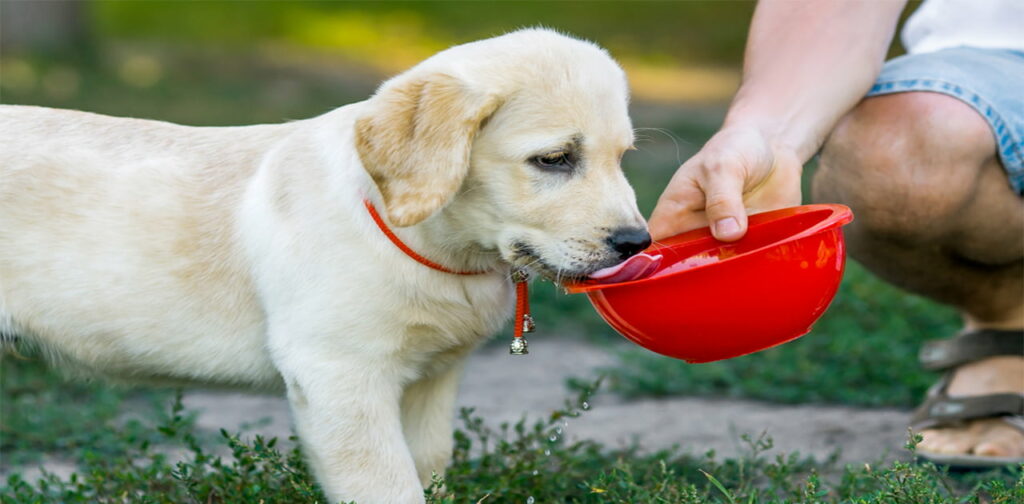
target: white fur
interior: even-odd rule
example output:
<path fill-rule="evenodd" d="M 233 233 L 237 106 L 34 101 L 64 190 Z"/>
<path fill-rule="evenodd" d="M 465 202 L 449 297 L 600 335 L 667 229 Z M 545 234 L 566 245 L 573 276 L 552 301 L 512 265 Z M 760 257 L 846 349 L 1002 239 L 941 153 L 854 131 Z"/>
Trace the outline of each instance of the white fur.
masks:
<path fill-rule="evenodd" d="M 611 228 L 644 225 L 617 161 L 632 141 L 623 73 L 601 49 L 545 30 L 527 30 L 446 50 L 384 85 L 375 97 L 308 120 L 280 124 L 210 129 L 25 106 L 0 106 L 0 332 L 15 333 L 60 357 L 59 363 L 118 379 L 286 389 L 311 466 L 330 499 L 375 503 L 423 502 L 422 487 L 434 472 L 442 472 L 450 455 L 453 406 L 463 359 L 478 343 L 508 320 L 513 297 L 508 264 L 533 264 L 541 274 L 578 276 L 616 262 L 604 241 Z M 488 270 L 485 274 L 462 276 L 435 271 L 411 260 L 386 239 L 363 208 L 363 197 L 371 198 L 382 213 L 400 210 L 388 207 L 355 146 L 355 122 L 385 113 L 383 96 L 417 78 L 430 83 L 439 73 L 499 106 L 474 130 L 469 169 L 455 175 L 456 193 L 437 192 L 441 208 L 395 233 L 421 254 L 452 268 Z M 579 138 L 584 167 L 573 175 L 545 173 L 526 162 L 527 157 Z M 523 256 L 514 244 L 527 244 L 532 256 Z"/>

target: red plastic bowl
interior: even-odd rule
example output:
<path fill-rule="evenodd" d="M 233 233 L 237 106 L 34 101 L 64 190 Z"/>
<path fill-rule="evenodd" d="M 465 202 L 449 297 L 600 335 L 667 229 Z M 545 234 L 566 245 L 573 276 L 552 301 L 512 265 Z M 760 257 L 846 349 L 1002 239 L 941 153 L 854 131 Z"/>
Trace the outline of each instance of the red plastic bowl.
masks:
<path fill-rule="evenodd" d="M 692 363 L 701 363 L 741 356 L 787 342 L 806 334 L 826 309 L 836 293 L 845 266 L 845 246 L 840 227 L 853 219 L 850 209 L 842 205 L 827 204 L 793 207 L 749 216 L 749 230 L 741 240 L 729 243 L 717 241 L 706 227 L 664 240 L 647 250 L 647 254 L 662 254 L 665 258 L 654 273 L 642 279 L 620 283 L 602 284 L 590 281 L 567 286 L 570 293 L 585 292 L 601 316 L 623 336 L 649 350 Z"/>

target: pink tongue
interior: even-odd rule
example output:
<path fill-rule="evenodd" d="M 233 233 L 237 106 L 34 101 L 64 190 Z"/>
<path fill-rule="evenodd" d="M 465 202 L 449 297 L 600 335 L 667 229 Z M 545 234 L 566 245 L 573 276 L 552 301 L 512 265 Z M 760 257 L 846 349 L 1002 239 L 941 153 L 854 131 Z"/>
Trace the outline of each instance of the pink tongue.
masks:
<path fill-rule="evenodd" d="M 661 263 L 663 255 L 649 255 L 645 253 L 640 253 L 617 265 L 601 269 L 590 274 L 589 278 L 596 280 L 602 283 L 616 283 L 640 279 L 653 273 Z"/>

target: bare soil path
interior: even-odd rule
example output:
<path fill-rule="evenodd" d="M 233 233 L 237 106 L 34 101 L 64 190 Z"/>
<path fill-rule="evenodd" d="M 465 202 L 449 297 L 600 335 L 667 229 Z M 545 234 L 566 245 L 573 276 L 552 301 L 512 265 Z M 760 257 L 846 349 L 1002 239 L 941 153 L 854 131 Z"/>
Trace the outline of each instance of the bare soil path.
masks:
<path fill-rule="evenodd" d="M 565 432 L 567 440 L 592 439 L 611 447 L 624 447 L 636 442 L 647 451 L 675 446 L 697 456 L 713 449 L 720 458 L 742 454 L 746 448 L 739 437 L 746 433 L 755 438 L 765 431 L 774 441 L 773 453 L 799 452 L 823 461 L 838 450 L 840 464 L 875 463 L 882 459 L 904 458 L 908 455 L 901 448 L 906 438 L 907 411 L 892 409 L 876 409 L 815 405 L 781 405 L 746 400 L 680 397 L 654 399 L 626 400 L 608 392 L 600 392 L 590 400 L 591 408 L 580 417 L 570 420 Z M 598 368 L 615 365 L 614 347 L 597 345 L 576 337 L 531 337 L 529 356 L 511 356 L 502 342 L 485 345 L 472 356 L 465 371 L 457 407 L 471 407 L 491 425 L 517 421 L 525 415 L 529 419 L 540 419 L 562 406 L 567 398 L 576 397 L 564 386 L 568 377 L 596 378 Z M 194 390 L 184 393 L 186 409 L 198 411 L 197 427 L 214 433 L 220 428 L 287 439 L 292 433 L 287 402 L 282 397 L 219 391 Z M 72 461 L 49 457 L 39 466 L 9 468 L 5 473 L 18 472 L 31 482 L 41 475 L 41 467 L 65 478 L 76 470 Z M 181 448 L 166 447 L 172 456 Z"/>
<path fill-rule="evenodd" d="M 741 433 L 757 437 L 763 431 L 773 438 L 776 452 L 801 452 L 823 460 L 839 449 L 841 463 L 873 463 L 884 457 L 888 459 L 905 456 L 901 449 L 905 440 L 908 412 L 894 409 L 866 409 L 837 406 L 807 405 L 776 405 L 757 401 L 705 398 L 675 398 L 626 400 L 602 391 L 591 400 L 592 408 L 579 418 L 571 420 L 566 432 L 569 439 L 593 439 L 612 447 L 625 446 L 635 440 L 645 449 L 660 449 L 678 445 L 684 451 L 700 454 L 712 449 L 722 456 L 731 456 L 742 452 Z M 596 377 L 595 368 L 615 364 L 614 352 L 579 339 L 536 336 L 530 340 L 531 352 L 528 356 L 510 356 L 503 344 L 491 344 L 480 349 L 469 359 L 457 405 L 476 408 L 477 413 L 495 426 L 503 421 L 515 422 L 522 417 L 540 418 L 560 407 L 572 394 L 564 387 L 567 377 Z M 269 423 L 252 431 L 286 438 L 290 433 L 287 405 L 283 398 L 207 391 L 193 391 L 185 395 L 186 407 L 200 411 L 199 426 L 206 429 L 235 428 L 269 416 Z"/>

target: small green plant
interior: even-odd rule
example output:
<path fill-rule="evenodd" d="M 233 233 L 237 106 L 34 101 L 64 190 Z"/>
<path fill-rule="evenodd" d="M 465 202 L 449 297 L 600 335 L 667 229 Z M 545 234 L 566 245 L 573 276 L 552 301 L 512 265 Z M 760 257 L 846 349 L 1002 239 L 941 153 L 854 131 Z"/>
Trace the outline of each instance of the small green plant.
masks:
<path fill-rule="evenodd" d="M 87 454 L 80 460 L 81 470 L 66 480 L 46 472 L 38 482 L 27 482 L 17 474 L 10 476 L 0 495 L 0 501 L 14 503 L 121 503 L 128 502 L 144 504 L 212 503 L 327 503 L 310 477 L 299 449 L 294 447 L 281 453 L 276 438 L 268 440 L 257 436 L 248 441 L 222 430 L 215 451 L 210 450 L 201 433 L 196 432 L 192 416 L 185 411 L 179 392 L 163 424 L 156 428 L 159 444 L 149 440 L 125 439 L 121 453 L 115 456 L 102 456 Z M 182 451 L 186 454 L 178 461 L 167 454 Z M 220 455 L 226 448 L 230 455 Z"/>
<path fill-rule="evenodd" d="M 590 397 L 596 382 L 546 418 L 529 424 L 525 420 L 492 428 L 469 408 L 460 411 L 461 428 L 456 431 L 453 459 L 444 478 L 436 477 L 425 493 L 428 504 L 449 504 L 469 502 L 585 503 L 668 503 L 689 504 L 812 503 L 901 504 L 983 502 L 1005 504 L 1024 502 L 1024 467 L 987 475 L 952 476 L 930 464 L 894 463 L 890 465 L 836 468 L 832 462 L 821 464 L 794 454 L 765 457 L 772 444 L 768 436 L 743 437 L 747 454 L 734 459 L 717 460 L 713 452 L 695 456 L 668 450 L 646 453 L 634 447 L 612 451 L 591 440 L 566 442 L 567 427 L 588 409 Z M 212 448 L 196 430 L 190 414 L 183 409 L 180 393 L 157 431 L 159 444 L 146 439 L 124 439 L 125 451 L 116 456 L 84 454 L 79 472 L 65 479 L 49 473 L 34 483 L 12 474 L 0 492 L 0 503 L 133 503 L 150 504 L 211 503 L 326 503 L 310 476 L 295 438 L 289 439 L 290 446 L 282 447 L 276 439 L 246 438 L 223 431 Z M 911 437 L 908 447 L 913 450 L 920 438 Z"/>

